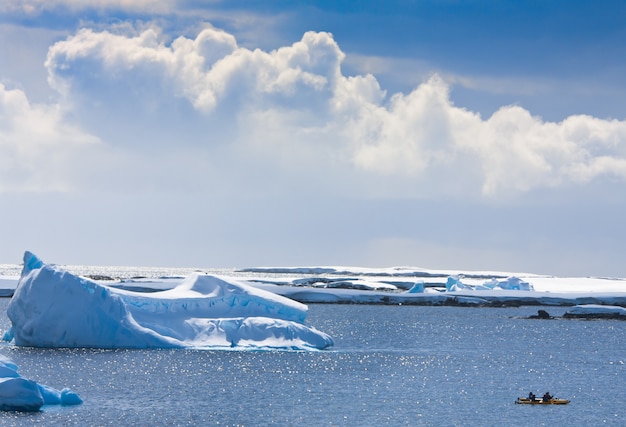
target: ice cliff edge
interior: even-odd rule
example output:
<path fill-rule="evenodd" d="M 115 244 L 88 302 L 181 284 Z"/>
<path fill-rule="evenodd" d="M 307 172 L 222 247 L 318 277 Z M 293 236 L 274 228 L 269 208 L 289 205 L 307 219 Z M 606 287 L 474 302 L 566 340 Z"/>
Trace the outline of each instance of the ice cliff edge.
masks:
<path fill-rule="evenodd" d="M 304 324 L 307 309 L 305 305 L 275 294 L 250 287 L 244 283 L 205 274 L 192 274 L 174 289 L 152 293 L 140 293 L 111 288 L 71 273 L 57 266 L 46 264 L 29 251 L 24 254 L 24 266 L 15 292 L 6 311 L 13 325 L 5 335 L 5 340 L 13 340 L 17 346 L 50 347 L 137 348 L 246 348 L 324 349 L 334 344 L 328 335 Z"/>

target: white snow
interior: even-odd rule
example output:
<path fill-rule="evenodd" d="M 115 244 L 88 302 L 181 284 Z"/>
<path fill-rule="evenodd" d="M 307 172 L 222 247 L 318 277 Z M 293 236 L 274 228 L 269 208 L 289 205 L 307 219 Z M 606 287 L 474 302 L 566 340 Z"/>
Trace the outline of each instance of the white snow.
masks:
<path fill-rule="evenodd" d="M 435 270 L 416 267 L 370 268 L 335 266 L 316 267 L 270 267 L 239 270 L 219 270 L 218 278 L 224 281 L 245 284 L 252 288 L 261 289 L 305 303 L 428 304 L 501 305 L 561 305 L 594 304 L 626 306 L 626 280 L 619 278 L 585 277 L 558 277 L 524 273 L 488 271 Z M 134 293 L 124 294 L 120 289 L 142 291 L 139 296 L 146 297 L 146 292 L 178 289 L 168 298 L 175 299 L 177 293 L 183 292 L 181 286 L 182 276 L 201 277 L 208 275 L 196 274 L 193 269 L 155 269 L 156 275 L 146 268 L 117 267 L 102 271 L 90 266 L 73 266 L 73 270 L 88 274 L 102 274 L 117 278 L 113 281 L 96 281 L 118 295 L 128 295 L 124 298 L 129 301 Z M 6 294 L 10 296 L 17 285 L 18 277 L 0 276 L 0 295 Z M 20 271 L 16 268 L 6 265 L 0 272 Z M 151 298 L 161 298 L 159 291 L 149 294 Z M 137 272 L 146 278 L 127 278 Z"/>
<path fill-rule="evenodd" d="M 51 347 L 139 348 L 171 348 L 192 347 L 196 348 L 239 347 L 306 349 L 322 349 L 332 345 L 333 341 L 328 335 L 304 324 L 307 307 L 295 301 L 236 281 L 205 274 L 194 273 L 170 290 L 151 293 L 142 293 L 116 289 L 70 273 L 59 267 L 45 264 L 31 252 L 25 252 L 23 271 L 7 311 L 13 327 L 5 334 L 5 340 L 13 340 L 18 346 Z"/>
<path fill-rule="evenodd" d="M 566 312 L 574 315 L 613 315 L 626 316 L 626 308 L 621 307 L 617 306 L 601 305 L 593 304 L 588 304 L 584 305 L 578 305 L 573 307 Z"/>
<path fill-rule="evenodd" d="M 82 399 L 75 393 L 67 388 L 60 391 L 48 386 L 40 384 L 32 380 L 21 377 L 18 373 L 18 369 L 17 365 L 7 358 L 0 354 L 0 410 L 9 411 L 38 411 L 43 405 L 73 405 L 82 403 Z"/>
<path fill-rule="evenodd" d="M 626 306 L 626 281 L 618 278 L 566 278 L 536 275 L 524 273 L 470 272 L 459 273 L 455 271 L 447 275 L 442 271 L 414 270 L 412 277 L 409 268 L 365 271 L 365 269 L 338 268 L 331 275 L 327 273 L 323 276 L 294 279 L 289 283 L 284 280 L 273 282 L 268 278 L 259 279 L 249 278 L 253 285 L 306 303 L 345 303 L 438 305 L 449 304 L 478 305 L 543 305 L 554 306 L 558 305 L 595 304 Z M 341 282 L 345 285 L 352 281 L 356 284 L 366 279 L 370 284 L 370 289 L 376 289 L 374 282 L 395 284 L 397 290 L 365 290 L 352 287 L 334 288 L 325 284 Z M 315 269 L 294 268 L 294 271 L 316 271 Z M 365 279 L 354 279 L 360 274 L 366 274 Z M 255 269 L 267 274 L 267 269 Z M 341 279 L 343 274 L 347 274 L 347 278 Z M 287 271 L 283 268 L 276 271 Z"/>

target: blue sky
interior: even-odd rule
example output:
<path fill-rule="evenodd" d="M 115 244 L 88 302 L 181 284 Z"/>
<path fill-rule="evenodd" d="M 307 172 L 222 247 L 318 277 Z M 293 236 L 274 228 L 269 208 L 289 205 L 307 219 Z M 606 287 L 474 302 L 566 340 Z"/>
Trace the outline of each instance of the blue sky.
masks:
<path fill-rule="evenodd" d="M 291 265 L 419 266 L 434 268 L 522 271 L 562 275 L 626 276 L 623 260 L 626 169 L 626 65 L 626 5 L 617 1 L 511 1 L 297 2 L 109 0 L 8 1 L 0 9 L 0 262 L 19 262 L 23 250 L 32 250 L 50 263 L 228 267 Z"/>

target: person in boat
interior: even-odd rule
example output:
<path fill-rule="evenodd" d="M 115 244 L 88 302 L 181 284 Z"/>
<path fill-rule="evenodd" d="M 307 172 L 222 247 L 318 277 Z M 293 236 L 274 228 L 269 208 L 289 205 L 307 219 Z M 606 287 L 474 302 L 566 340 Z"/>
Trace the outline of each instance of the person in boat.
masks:
<path fill-rule="evenodd" d="M 535 400 L 536 397 L 534 393 L 532 391 L 530 392 L 529 393 L 528 398 L 531 402 Z"/>
<path fill-rule="evenodd" d="M 543 396 L 543 402 L 549 402 L 553 399 L 553 395 L 552 397 L 549 392 L 546 392 Z"/>

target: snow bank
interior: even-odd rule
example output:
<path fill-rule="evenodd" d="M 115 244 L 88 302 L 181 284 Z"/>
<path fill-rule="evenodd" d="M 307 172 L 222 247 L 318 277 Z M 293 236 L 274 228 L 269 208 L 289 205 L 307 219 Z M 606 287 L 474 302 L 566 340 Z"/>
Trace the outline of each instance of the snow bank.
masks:
<path fill-rule="evenodd" d="M 594 277 L 559 277 L 538 275 L 526 273 L 446 270 L 427 270 L 415 267 L 396 267 L 384 269 L 372 269 L 356 267 L 277 267 L 239 270 L 213 270 L 217 275 L 196 275 L 187 281 L 187 288 L 197 281 L 221 280 L 228 283 L 244 283 L 251 288 L 264 290 L 304 303 L 404 304 L 429 305 L 513 306 L 527 305 L 568 306 L 584 304 L 614 305 L 626 307 L 626 279 Z M 133 293 L 159 298 L 162 291 L 176 289 L 176 293 L 183 293 L 184 286 L 179 286 L 184 277 L 194 273 L 193 269 L 176 270 L 135 267 L 109 267 L 67 266 L 69 270 L 83 277 L 88 277 L 108 289 L 132 291 L 124 297 L 127 302 L 131 302 Z M 16 265 L 5 266 L 0 272 L 0 296 L 12 296 L 19 280 L 18 274 L 21 267 Z M 167 313 L 178 309 L 175 303 L 163 302 L 164 309 Z M 240 316 L 277 318 L 274 314 L 248 314 Z M 303 323 L 306 306 L 298 319 L 292 321 Z M 222 318 L 231 315 L 212 313 L 211 317 Z M 128 309 L 137 304 L 146 305 L 140 300 L 136 300 Z M 193 297 L 194 290 L 190 288 L 184 291 Z M 227 345 L 229 338 L 224 337 L 221 342 Z M 141 317 L 141 312 L 132 315 Z M 111 277 L 120 278 L 112 282 Z M 225 300 L 222 306 L 228 308 Z"/>
<path fill-rule="evenodd" d="M 5 340 L 14 340 L 16 345 L 40 347 L 148 348 L 176 348 L 253 347 L 311 349 L 322 349 L 334 344 L 329 336 L 303 324 L 308 309 L 305 305 L 281 296 L 234 281 L 210 275 L 194 273 L 173 289 L 149 294 L 115 289 L 72 274 L 58 267 L 45 264 L 31 252 L 25 252 L 24 267 L 15 293 L 6 311 L 13 325 L 5 336 Z"/>
<path fill-rule="evenodd" d="M 59 391 L 51 387 L 39 384 L 37 382 L 22 377 L 17 373 L 18 367 L 12 361 L 0 355 L 0 410 L 7 411 L 24 411 L 28 412 L 37 411 L 44 405 L 73 405 L 82 403 L 82 399 L 75 393 L 68 389 L 64 389 Z"/>
<path fill-rule="evenodd" d="M 592 304 L 585 304 L 573 307 L 566 312 L 563 317 L 568 318 L 579 318 L 618 319 L 622 320 L 626 319 L 626 308 L 616 306 Z"/>

